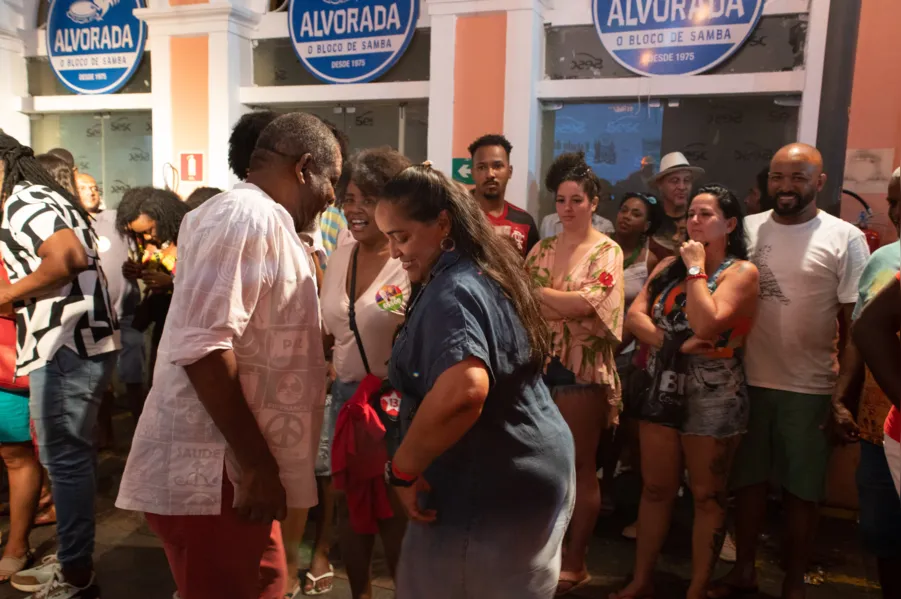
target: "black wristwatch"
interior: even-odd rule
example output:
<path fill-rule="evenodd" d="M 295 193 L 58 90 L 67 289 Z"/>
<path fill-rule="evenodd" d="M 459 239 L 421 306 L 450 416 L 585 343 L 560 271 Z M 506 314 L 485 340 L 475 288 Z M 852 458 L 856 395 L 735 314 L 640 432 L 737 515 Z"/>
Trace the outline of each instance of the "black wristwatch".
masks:
<path fill-rule="evenodd" d="M 392 460 L 388 460 L 385 465 L 385 472 L 384 474 L 386 483 L 390 486 L 402 487 L 407 488 L 413 486 L 418 478 L 418 476 L 409 480 L 397 477 L 393 471 L 392 464 Z"/>

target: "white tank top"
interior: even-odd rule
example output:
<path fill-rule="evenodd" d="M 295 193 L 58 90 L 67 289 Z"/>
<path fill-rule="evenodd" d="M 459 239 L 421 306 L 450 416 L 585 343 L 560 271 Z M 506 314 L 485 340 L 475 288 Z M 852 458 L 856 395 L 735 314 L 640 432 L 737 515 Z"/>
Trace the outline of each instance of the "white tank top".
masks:
<path fill-rule="evenodd" d="M 645 255 L 643 260 L 638 260 L 625 269 L 623 275 L 624 279 L 625 307 L 627 309 L 638 295 L 643 287 L 649 276 L 647 261 L 649 253 L 648 245 L 646 244 L 644 250 Z"/>

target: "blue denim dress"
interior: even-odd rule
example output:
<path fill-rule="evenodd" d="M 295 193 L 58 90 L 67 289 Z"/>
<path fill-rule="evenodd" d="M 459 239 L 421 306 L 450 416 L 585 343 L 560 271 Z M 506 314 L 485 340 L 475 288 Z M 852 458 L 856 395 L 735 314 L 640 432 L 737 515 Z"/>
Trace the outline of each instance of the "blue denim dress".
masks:
<path fill-rule="evenodd" d="M 428 283 L 408 311 L 407 320 L 394 345 L 389 371 L 390 382 L 401 392 L 407 409 L 414 411 L 443 371 L 469 357 L 480 358 L 488 367 L 491 385 L 482 413 L 474 426 L 453 446 L 435 460 L 423 474 L 433 490 L 420 501 L 438 513 L 435 524 L 410 523 L 404 538 L 396 582 L 398 599 L 545 599 L 553 596 L 559 574 L 561 542 L 570 517 L 574 492 L 574 450 L 572 437 L 538 372 L 529 370 L 529 338 L 513 306 L 493 279 L 481 273 L 472 261 L 456 252 L 443 253 Z"/>

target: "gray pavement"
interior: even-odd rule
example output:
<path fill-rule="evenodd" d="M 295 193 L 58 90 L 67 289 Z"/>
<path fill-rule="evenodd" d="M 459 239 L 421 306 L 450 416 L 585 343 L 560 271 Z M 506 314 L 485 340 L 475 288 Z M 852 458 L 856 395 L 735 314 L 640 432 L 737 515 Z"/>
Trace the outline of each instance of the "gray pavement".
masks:
<path fill-rule="evenodd" d="M 175 590 L 163 550 L 139 514 L 117 510 L 113 504 L 127 450 L 124 442 L 114 450 L 103 452 L 100 459 L 96 566 L 105 599 L 169 599 Z M 826 517 L 822 520 L 814 566 L 825 574 L 820 584 L 809 586 L 809 599 L 860 599 L 881 597 L 876 585 L 875 563 L 862 554 L 853 519 Z M 618 480 L 616 496 L 620 506 L 612 515 L 601 518 L 589 554 L 589 567 L 594 576 L 592 583 L 569 596 L 580 598 L 603 599 L 623 585 L 631 569 L 635 544 L 619 536 L 619 531 L 634 518 L 638 483 L 628 473 Z M 658 567 L 657 597 L 661 599 L 684 597 L 690 565 L 690 497 L 680 500 L 673 527 Z M 761 597 L 778 597 L 780 585 L 778 550 L 779 519 L 775 507 L 770 519 L 771 528 L 758 563 L 761 574 Z M 381 552 L 376 550 L 374 599 L 392 599 L 394 595 Z M 350 599 L 350 590 L 341 567 L 338 543 L 332 553 L 337 573 L 333 592 L 328 595 L 337 599 Z M 54 550 L 54 529 L 51 525 L 32 532 L 32 542 L 39 556 Z M 118 439 L 128 439 L 130 418 L 120 415 L 116 420 Z M 0 588 L 0 599 L 22 598 L 22 594 L 3 584 Z M 309 539 L 304 544 L 302 564 L 309 560 L 310 544 Z M 719 563 L 716 574 L 726 573 L 728 565 Z M 5 537 L 7 522 L 0 519 L 0 527 Z"/>

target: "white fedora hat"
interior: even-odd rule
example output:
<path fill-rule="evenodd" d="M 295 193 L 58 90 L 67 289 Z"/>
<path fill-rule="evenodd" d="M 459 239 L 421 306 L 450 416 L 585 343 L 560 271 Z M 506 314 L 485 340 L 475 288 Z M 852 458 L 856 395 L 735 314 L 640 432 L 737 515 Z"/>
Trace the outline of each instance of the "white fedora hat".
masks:
<path fill-rule="evenodd" d="M 654 182 L 657 183 L 664 177 L 674 172 L 681 171 L 688 171 L 696 175 L 700 175 L 705 173 L 704 169 L 696 166 L 691 166 L 685 156 L 680 152 L 672 152 L 662 157 L 660 164 L 660 171 L 654 177 Z"/>

